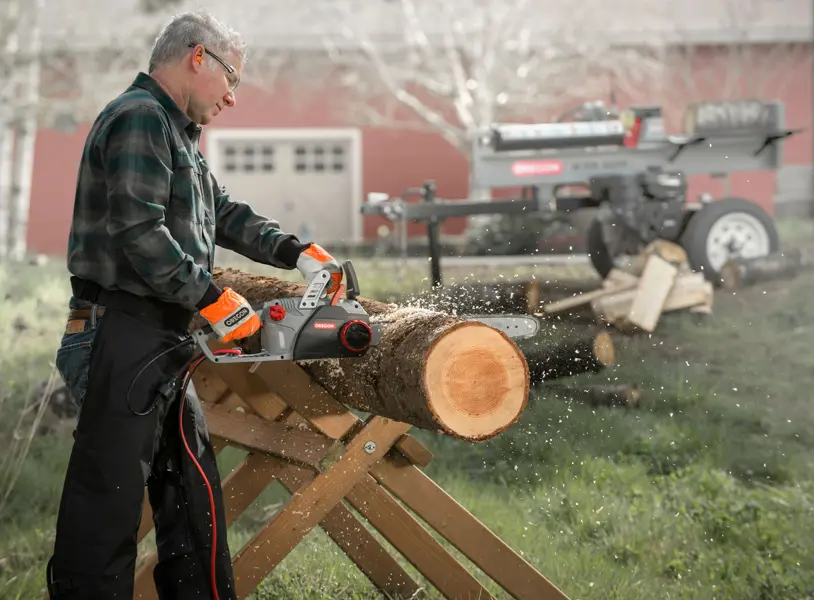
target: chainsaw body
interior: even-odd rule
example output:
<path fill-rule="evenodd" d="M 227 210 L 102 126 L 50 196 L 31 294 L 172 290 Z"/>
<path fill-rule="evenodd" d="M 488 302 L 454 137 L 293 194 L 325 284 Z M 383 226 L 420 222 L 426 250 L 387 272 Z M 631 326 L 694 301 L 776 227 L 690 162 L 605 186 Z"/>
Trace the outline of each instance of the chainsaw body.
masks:
<path fill-rule="evenodd" d="M 303 296 L 271 300 L 254 307 L 263 325 L 260 331 L 261 349 L 258 353 L 231 355 L 214 355 L 209 346 L 210 341 L 217 340 L 217 336 L 209 326 L 197 330 L 192 334 L 195 341 L 209 360 L 219 363 L 249 362 L 256 363 L 278 360 L 298 360 L 360 357 L 380 342 L 380 327 L 370 323 L 369 316 L 357 299 L 359 292 L 358 280 L 350 260 L 342 264 L 346 282 L 330 297 L 324 296 L 325 290 L 332 280 L 329 271 L 321 271 L 310 283 Z"/>

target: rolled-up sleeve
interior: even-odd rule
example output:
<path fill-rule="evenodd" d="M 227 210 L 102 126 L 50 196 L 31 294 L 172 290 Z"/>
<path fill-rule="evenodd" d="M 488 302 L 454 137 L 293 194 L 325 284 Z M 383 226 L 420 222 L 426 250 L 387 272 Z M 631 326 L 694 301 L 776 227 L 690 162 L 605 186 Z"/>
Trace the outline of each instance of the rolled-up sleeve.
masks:
<path fill-rule="evenodd" d="M 117 250 L 122 253 L 142 279 L 162 300 L 181 304 L 192 311 L 210 285 L 211 275 L 183 250 L 165 225 L 165 217 L 171 196 L 172 182 L 172 153 L 167 125 L 159 113 L 151 106 L 138 106 L 117 114 L 110 124 L 103 149 L 102 160 L 108 185 L 109 220 L 107 228 Z"/>

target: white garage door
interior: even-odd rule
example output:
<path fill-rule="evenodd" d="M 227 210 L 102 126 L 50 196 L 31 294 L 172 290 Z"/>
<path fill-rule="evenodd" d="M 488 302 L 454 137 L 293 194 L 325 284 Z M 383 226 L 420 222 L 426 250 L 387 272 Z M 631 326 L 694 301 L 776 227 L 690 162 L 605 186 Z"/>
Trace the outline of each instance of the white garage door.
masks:
<path fill-rule="evenodd" d="M 237 131 L 215 130 L 208 135 L 206 154 L 215 175 L 233 198 L 247 201 L 259 213 L 277 220 L 283 230 L 298 235 L 302 241 L 314 241 L 325 245 L 354 241 L 358 235 L 359 189 L 358 138 L 353 132 L 301 135 L 296 132 L 284 134 L 270 130 L 265 132 L 256 130 Z"/>

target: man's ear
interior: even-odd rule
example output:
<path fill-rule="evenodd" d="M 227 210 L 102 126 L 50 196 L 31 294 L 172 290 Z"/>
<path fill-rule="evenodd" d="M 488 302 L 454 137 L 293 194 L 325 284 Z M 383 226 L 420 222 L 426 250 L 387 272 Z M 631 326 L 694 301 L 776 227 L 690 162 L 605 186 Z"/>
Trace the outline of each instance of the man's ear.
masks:
<path fill-rule="evenodd" d="M 202 63 L 202 59 L 204 51 L 202 47 L 200 46 L 196 46 L 194 50 L 194 56 L 193 58 L 194 62 L 201 66 Z"/>

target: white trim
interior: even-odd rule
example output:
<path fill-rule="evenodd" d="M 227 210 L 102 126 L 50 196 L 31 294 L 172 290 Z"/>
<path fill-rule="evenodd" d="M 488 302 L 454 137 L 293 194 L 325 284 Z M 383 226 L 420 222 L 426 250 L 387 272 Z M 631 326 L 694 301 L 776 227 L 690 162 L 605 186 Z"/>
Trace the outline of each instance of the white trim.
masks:
<path fill-rule="evenodd" d="M 218 149 L 218 145 L 226 139 L 235 140 L 277 140 L 286 139 L 307 141 L 312 139 L 345 140 L 350 141 L 351 199 L 351 219 L 352 229 L 350 233 L 351 241 L 357 243 L 362 241 L 363 216 L 361 212 L 363 191 L 362 174 L 362 137 L 361 130 L 357 128 L 314 128 L 305 127 L 301 128 L 213 128 L 205 130 L 204 134 L 206 143 L 206 158 L 214 175 L 218 177 L 221 168 Z M 284 230 L 286 224 L 281 224 Z"/>

